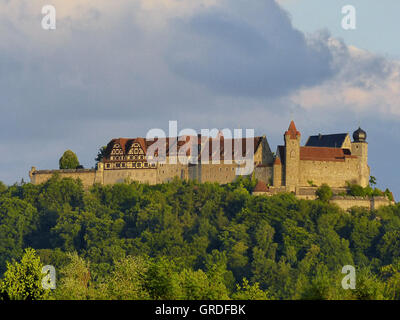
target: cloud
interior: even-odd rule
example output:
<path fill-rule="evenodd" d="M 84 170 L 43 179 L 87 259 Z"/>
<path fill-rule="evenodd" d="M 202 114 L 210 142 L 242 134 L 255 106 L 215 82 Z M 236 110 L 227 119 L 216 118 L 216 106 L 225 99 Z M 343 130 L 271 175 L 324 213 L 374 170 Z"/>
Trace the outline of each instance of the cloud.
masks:
<path fill-rule="evenodd" d="M 172 69 L 185 79 L 195 82 L 208 88 L 219 94 L 241 96 L 279 97 L 303 86 L 310 86 L 318 84 L 324 80 L 333 76 L 336 71 L 330 66 L 333 58 L 331 53 L 322 34 L 308 40 L 301 32 L 293 28 L 287 14 L 272 0 L 259 2 L 254 6 L 246 6 L 243 1 L 228 2 L 222 1 L 223 5 L 205 9 L 194 15 L 176 21 L 173 25 L 168 61 Z M 249 7 L 253 9 L 249 15 L 245 14 Z"/>
<path fill-rule="evenodd" d="M 387 59 L 381 56 L 350 46 L 348 47 L 336 39 L 329 39 L 330 47 L 333 54 L 335 67 L 338 71 L 333 77 L 322 83 L 312 87 L 299 90 L 291 95 L 290 100 L 296 104 L 307 110 L 322 109 L 327 111 L 332 110 L 339 111 L 352 110 L 360 114 L 379 114 L 389 118 L 393 116 L 399 118 L 400 114 L 400 103 L 398 96 L 400 89 L 400 62 Z"/>

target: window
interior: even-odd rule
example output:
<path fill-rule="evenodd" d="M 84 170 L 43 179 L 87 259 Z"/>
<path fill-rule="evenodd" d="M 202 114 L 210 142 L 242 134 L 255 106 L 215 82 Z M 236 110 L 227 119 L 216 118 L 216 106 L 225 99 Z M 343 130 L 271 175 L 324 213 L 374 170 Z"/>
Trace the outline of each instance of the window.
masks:
<path fill-rule="evenodd" d="M 110 164 L 106 164 L 106 167 L 109 168 L 110 168 Z"/>
<path fill-rule="evenodd" d="M 148 163 L 144 163 L 144 167 L 147 168 L 148 168 Z"/>
<path fill-rule="evenodd" d="M 142 163 L 140 162 L 138 162 L 137 165 L 138 168 L 141 168 L 142 167 Z"/>
<path fill-rule="evenodd" d="M 120 163 L 116 163 L 116 167 L 120 168 L 118 167 L 120 167 Z"/>
<path fill-rule="evenodd" d="M 125 167 L 125 163 L 122 163 L 122 167 Z"/>

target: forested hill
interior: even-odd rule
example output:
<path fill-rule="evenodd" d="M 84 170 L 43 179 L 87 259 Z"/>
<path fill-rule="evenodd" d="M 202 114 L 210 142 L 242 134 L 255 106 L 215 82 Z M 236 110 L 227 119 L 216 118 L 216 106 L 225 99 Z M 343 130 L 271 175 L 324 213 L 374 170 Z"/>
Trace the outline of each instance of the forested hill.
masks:
<path fill-rule="evenodd" d="M 175 181 L 171 183 L 153 186 L 131 183 L 108 186 L 95 185 L 88 191 L 84 191 L 80 182 L 56 177 L 41 185 L 24 184 L 7 187 L 0 183 L 0 276 L 7 269 L 5 261 L 20 260 L 26 248 L 34 248 L 42 263 L 54 265 L 57 271 L 57 288 L 53 294 L 55 298 L 95 299 L 99 298 L 136 299 L 222 299 L 230 298 L 291 299 L 321 298 L 326 299 L 352 299 L 399 298 L 400 286 L 400 205 L 385 207 L 373 212 L 361 208 L 346 213 L 335 206 L 318 200 L 312 201 L 299 200 L 289 193 L 270 197 L 250 195 L 255 182 L 242 179 L 227 185 Z M 343 290 L 341 286 L 343 265 L 354 265 L 357 271 L 357 290 Z"/>

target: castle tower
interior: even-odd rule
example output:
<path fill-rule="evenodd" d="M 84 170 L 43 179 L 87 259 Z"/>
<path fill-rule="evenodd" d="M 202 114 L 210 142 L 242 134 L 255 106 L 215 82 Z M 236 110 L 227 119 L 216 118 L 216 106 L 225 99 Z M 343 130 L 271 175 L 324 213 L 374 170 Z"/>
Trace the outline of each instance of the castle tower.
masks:
<path fill-rule="evenodd" d="M 274 162 L 273 165 L 273 186 L 279 187 L 282 186 L 282 164 L 279 158 L 280 157 L 276 157 Z"/>
<path fill-rule="evenodd" d="M 359 165 L 358 169 L 359 175 L 359 179 L 358 184 L 364 187 L 368 186 L 369 182 L 370 174 L 370 169 L 368 165 L 368 144 L 366 141 L 367 136 L 366 132 L 359 127 L 353 134 L 353 140 L 354 140 L 351 144 L 351 153 L 359 157 Z"/>
<path fill-rule="evenodd" d="M 299 183 L 299 178 L 300 156 L 300 143 L 301 135 L 299 131 L 297 131 L 296 126 L 292 120 L 288 129 L 284 134 L 285 146 L 285 184 L 287 191 L 291 192 L 295 192 L 297 187 Z"/>

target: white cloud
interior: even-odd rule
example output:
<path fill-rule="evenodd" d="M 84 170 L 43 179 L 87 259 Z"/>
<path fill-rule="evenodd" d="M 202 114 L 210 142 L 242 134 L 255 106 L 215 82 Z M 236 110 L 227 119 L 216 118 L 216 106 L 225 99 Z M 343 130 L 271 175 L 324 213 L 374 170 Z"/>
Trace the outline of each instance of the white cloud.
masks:
<path fill-rule="evenodd" d="M 372 114 L 377 113 L 389 117 L 400 117 L 400 101 L 399 97 L 400 87 L 400 62 L 391 60 L 351 46 L 347 47 L 335 39 L 330 39 L 330 46 L 334 55 L 334 63 L 339 71 L 335 76 L 318 85 L 308 88 L 302 89 L 291 95 L 291 101 L 305 109 L 310 110 L 316 109 L 333 110 L 350 110 L 362 114 Z"/>

